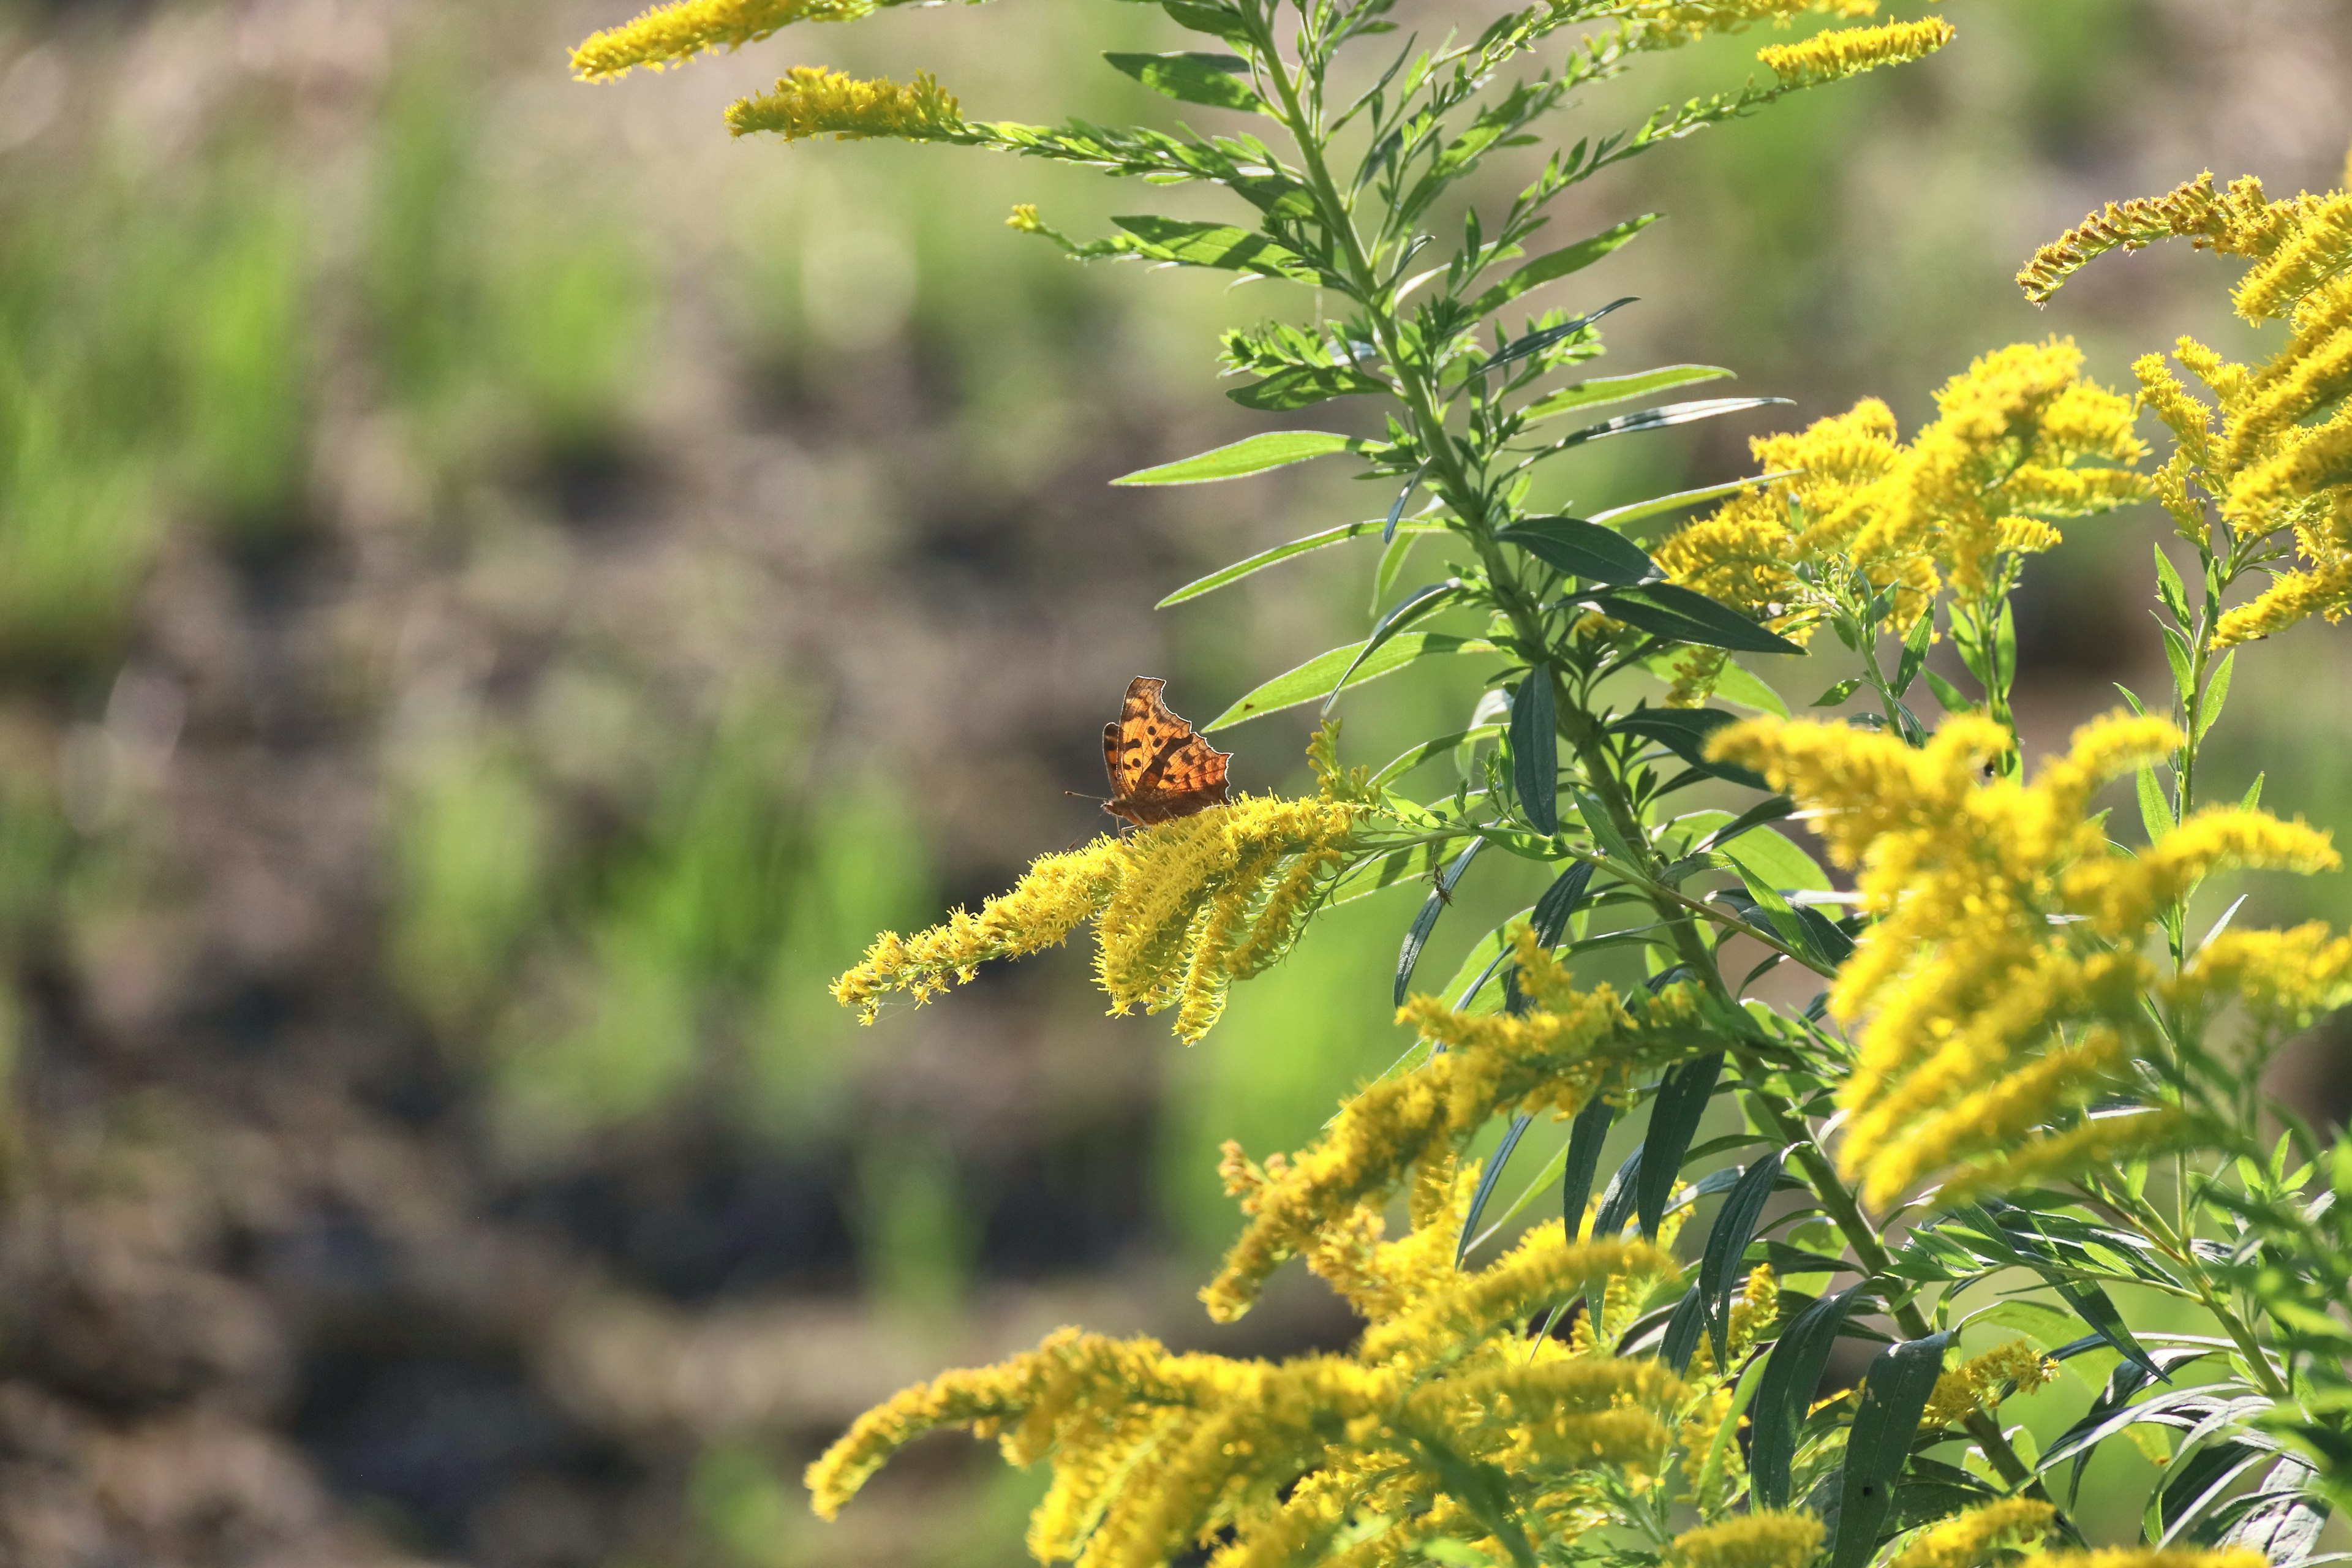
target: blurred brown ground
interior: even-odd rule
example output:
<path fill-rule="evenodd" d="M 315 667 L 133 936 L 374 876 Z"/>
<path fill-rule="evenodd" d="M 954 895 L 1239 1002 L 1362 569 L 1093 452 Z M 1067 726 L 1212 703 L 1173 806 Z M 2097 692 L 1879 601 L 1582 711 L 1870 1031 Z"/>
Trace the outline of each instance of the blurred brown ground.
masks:
<path fill-rule="evenodd" d="M 0 306 L 9 445 L 0 459 L 0 913 L 12 1081 L 0 1179 L 0 1563 L 996 1563 L 1015 1560 L 1025 1491 L 967 1446 L 927 1445 L 834 1528 L 800 1511 L 797 1468 L 865 1404 L 940 1366 L 1002 1354 L 1063 1321 L 1269 1354 L 1343 1337 L 1347 1321 L 1305 1287 L 1214 1332 L 1190 1299 L 1222 1221 L 1204 1155 L 1228 1129 L 1261 1149 L 1301 1138 L 1355 1075 L 1386 1060 L 1385 982 L 1402 909 L 1349 918 L 1187 1058 L 1154 1021 L 1099 1019 L 1077 954 L 1034 963 L 861 1034 L 821 992 L 874 928 L 978 898 L 1091 828 L 1092 735 L 1129 674 L 1163 672 L 1195 718 L 1357 625 L 1361 565 L 1301 571 L 1177 615 L 1146 606 L 1223 558 L 1368 509 L 1362 495 L 1316 476 L 1142 499 L 1104 481 L 1248 429 L 1210 378 L 1213 326 L 1296 302 L 1129 268 L 1080 272 L 998 226 L 1017 198 L 1076 229 L 1144 199 L 1057 172 L 916 148 L 730 144 L 716 110 L 790 60 L 942 72 L 978 114 L 1150 116 L 1158 107 L 1089 60 L 1102 47 L 1176 47 L 1141 7 L 909 11 L 596 90 L 566 81 L 560 47 L 625 7 L 289 0 L 0 7 Z M 1619 360 L 1707 359 L 1813 416 L 1880 391 L 1911 421 L 1973 351 L 2054 329 L 2081 334 L 2105 375 L 2182 329 L 2230 336 L 2211 260 L 2157 253 L 2103 266 L 2037 318 L 2005 282 L 2021 254 L 2104 197 L 2159 190 L 2202 167 L 2318 187 L 2342 166 L 2352 17 L 2325 0 L 1951 0 L 1964 39 L 1943 61 L 1645 159 L 1565 220 L 1580 229 L 1649 205 L 1675 216 L 1591 286 L 1645 297 L 1613 340 Z M 2160 675 L 2141 605 L 2150 519 L 2092 525 L 2042 567 L 2021 610 L 2037 742 Z M 2332 825 L 2352 809 L 2340 634 L 2310 627 L 2240 676 L 2226 775 L 2270 768 L 2268 798 Z M 1756 420 L 1603 458 L 1580 483 L 1596 504 L 1738 472 Z M 1349 737 L 1370 758 L 1463 699 L 1402 680 Z M 1729 46 L 1597 102 L 1603 121 L 1742 69 Z M 1250 786 L 1294 776 L 1298 728 L 1239 731 Z M 2295 1064 L 2303 1096 L 2340 1117 L 2346 1081 L 2323 1041 Z"/>

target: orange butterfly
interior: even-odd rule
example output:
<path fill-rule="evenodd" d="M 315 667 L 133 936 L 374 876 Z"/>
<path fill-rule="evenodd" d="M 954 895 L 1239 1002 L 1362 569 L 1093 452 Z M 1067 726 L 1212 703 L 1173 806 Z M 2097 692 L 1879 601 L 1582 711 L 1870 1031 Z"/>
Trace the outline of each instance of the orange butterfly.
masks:
<path fill-rule="evenodd" d="M 1165 680 L 1139 676 L 1129 683 L 1118 720 L 1106 725 L 1103 735 L 1106 769 L 1113 797 L 1102 803 L 1104 811 L 1140 828 L 1227 804 L 1227 764 L 1231 754 L 1216 752 L 1188 722 L 1167 707 L 1161 698 Z"/>

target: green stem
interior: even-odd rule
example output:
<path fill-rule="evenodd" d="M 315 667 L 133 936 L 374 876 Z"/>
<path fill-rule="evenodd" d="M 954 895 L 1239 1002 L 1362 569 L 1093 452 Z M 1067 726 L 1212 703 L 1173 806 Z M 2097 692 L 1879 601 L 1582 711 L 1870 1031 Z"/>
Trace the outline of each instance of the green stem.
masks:
<path fill-rule="evenodd" d="M 1493 592 L 1530 659 L 1549 648 L 1540 616 L 1514 577 L 1495 542 L 1485 487 L 1470 473 L 1452 442 L 1428 378 L 1402 350 L 1395 322 L 1349 209 L 1329 174 L 1321 138 L 1302 109 L 1294 75 L 1284 63 L 1264 15 L 1253 13 L 1255 37 L 1326 229 L 1339 247 L 1350 285 L 1363 303 L 1378 348 L 1393 372 L 1423 458 L 1435 471 L 1440 496 L 1461 521 L 1486 571 Z M 1883 1273 L 1889 1258 L 1874 1226 L 1786 1101 L 1765 1088 L 1761 1063 L 1739 1052 L 1749 1094 L 1778 1137 L 1795 1148 L 1808 1184 L 1871 1275 Z M 1556 703 L 1561 729 L 1615 829 L 1641 860 L 1637 868 L 1656 891 L 1665 890 L 1644 832 L 1591 718 L 1572 700 Z M 1686 900 L 1656 897 L 1652 896 L 1681 961 L 1729 1007 L 1738 1006 L 1715 965 Z M 1979 1411 L 1966 1425 L 1997 1471 L 2014 1488 L 2032 1479 L 1991 1417 Z M 1907 1338 L 1922 1337 L 1933 1330 L 1916 1304 L 1906 1302 L 1893 1313 Z M 1571 699 L 1556 667 L 1546 661 L 1559 698 Z"/>

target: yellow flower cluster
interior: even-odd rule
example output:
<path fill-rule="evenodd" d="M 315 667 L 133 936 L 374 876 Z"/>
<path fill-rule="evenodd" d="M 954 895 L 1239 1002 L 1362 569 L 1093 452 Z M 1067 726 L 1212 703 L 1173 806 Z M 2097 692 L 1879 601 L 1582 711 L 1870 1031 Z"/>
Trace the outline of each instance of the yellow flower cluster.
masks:
<path fill-rule="evenodd" d="M 902 85 L 884 78 L 863 81 L 821 67 L 793 67 L 770 92 L 740 100 L 729 108 L 726 118 L 732 135 L 774 132 L 793 141 L 829 134 L 837 140 L 889 138 L 914 142 L 955 138 L 965 130 L 957 101 L 927 72 L 919 72 L 911 83 Z"/>
<path fill-rule="evenodd" d="M 1895 586 L 1896 624 L 1907 625 L 1925 610 L 1947 574 L 1966 593 L 1979 595 L 1999 585 L 2004 561 L 2057 543 L 2059 531 L 2042 520 L 2101 512 L 2144 496 L 2149 482 L 2123 467 L 2142 458 L 2130 400 L 2082 377 L 2083 356 L 2071 339 L 2015 345 L 1981 357 L 1937 393 L 1938 416 L 1906 447 L 1887 405 L 1874 398 L 1799 432 L 1755 438 L 1750 449 L 1764 470 L 1788 476 L 1741 492 L 1669 538 L 1654 554 L 1670 579 L 1760 617 L 1782 635 L 1803 642 L 1826 611 L 1829 599 L 1798 570 L 1807 563 L 1846 564 L 1861 568 L 1878 587 Z M 1677 700 L 1696 700 L 1718 661 L 1701 657 L 1688 662 L 1689 687 Z"/>
<path fill-rule="evenodd" d="M 2211 1550 L 2116 1547 L 2088 1551 L 2072 1551 L 2035 1553 L 2032 1560 L 2036 1568 L 2268 1568 L 2269 1560 L 2258 1550 L 2243 1547 Z"/>
<path fill-rule="evenodd" d="M 1822 1542 L 1826 1529 L 1818 1518 L 1801 1512 L 1761 1510 L 1688 1531 L 1674 1540 L 1674 1560 L 1688 1568 L 1805 1568 Z"/>
<path fill-rule="evenodd" d="M 1153 1340 L 1116 1341 L 1062 1330 L 1031 1352 L 992 1367 L 949 1373 L 870 1410 L 807 1473 L 817 1511 L 831 1518 L 896 1450 L 926 1432 L 957 1426 L 996 1439 L 1013 1464 L 1051 1460 L 1054 1483 L 1033 1517 L 1029 1544 L 1040 1561 L 1073 1561 L 1082 1568 L 1148 1568 L 1211 1544 L 1213 1568 L 1276 1568 L 1318 1560 L 1337 1545 L 1357 1568 L 1405 1568 L 1432 1539 L 1486 1545 L 1497 1561 L 1526 1551 L 1528 1535 L 1561 1536 L 1595 1522 L 1600 1479 L 1640 1486 L 1661 1472 L 1672 1442 L 1670 1421 L 1694 1392 L 1654 1360 L 1578 1352 L 1549 1338 L 1529 1345 L 1517 1331 L 1525 1315 L 1630 1268 L 1671 1280 L 1674 1260 L 1642 1244 L 1570 1246 L 1555 1221 L 1481 1274 L 1454 1271 L 1449 1250 L 1471 1188 L 1450 1166 L 1415 1191 L 1413 1235 L 1394 1244 L 1379 1241 L 1376 1209 L 1357 1216 L 1366 1249 L 1344 1273 L 1381 1284 L 1351 1298 L 1372 1321 L 1355 1354 L 1306 1356 L 1279 1363 L 1171 1353 Z M 1511 1504 L 1465 1497 L 1457 1479 L 1472 1466 L 1498 1466 L 1513 1477 Z M 1734 1568 L 1783 1559 L 1700 1555 L 1694 1568 Z"/>
<path fill-rule="evenodd" d="M 2025 1341 L 2018 1339 L 1942 1373 L 1933 1389 L 1922 1422 L 1927 1427 L 1958 1424 L 1992 1401 L 2001 1382 L 2012 1382 L 2018 1393 L 2028 1393 L 2058 1377 L 2059 1367 Z"/>
<path fill-rule="evenodd" d="M 712 49 L 732 50 L 769 37 L 793 22 L 846 22 L 870 14 L 883 5 L 905 3 L 901 0 L 678 0 L 650 9 L 626 24 L 595 33 L 573 48 L 571 64 L 581 80 L 615 79 L 639 65 L 656 71 Z"/>
<path fill-rule="evenodd" d="M 2233 307 L 2249 322 L 2286 318 L 2292 335 L 2261 365 L 2234 364 L 2195 339 L 2181 338 L 2173 355 L 2210 395 L 2210 404 L 2189 390 L 2157 354 L 2135 364 L 2144 404 L 2171 429 L 2176 455 L 2156 477 L 2156 492 L 2186 538 L 2207 542 L 2209 499 L 2236 530 L 2263 537 L 2291 532 L 2303 562 L 2254 600 L 2225 613 L 2215 642 L 2221 647 L 2271 635 L 2317 614 L 2335 621 L 2352 609 L 2352 407 L 2344 401 L 2352 390 L 2352 195 L 2340 191 L 2271 202 L 2257 179 L 2242 178 L 2219 194 L 2206 174 L 2161 197 L 2111 205 L 2037 254 L 2018 277 L 2030 298 L 2043 301 L 2073 272 L 2098 255 L 2175 236 L 2254 261 L 2235 289 Z"/>
<path fill-rule="evenodd" d="M 2352 1002 L 2352 937 L 2336 936 L 2318 921 L 2282 931 L 2225 931 L 2206 942 L 2167 991 L 2175 1006 L 2202 1008 L 2234 995 L 2259 1020 L 2279 1029 L 2298 1029 L 2321 1014 Z"/>
<path fill-rule="evenodd" d="M 1833 81 L 1885 66 L 1913 62 L 1947 46 L 1956 36 L 1956 29 L 1939 17 L 1906 22 L 1828 31 L 1795 44 L 1767 46 L 1756 57 L 1788 87 L 1809 87 Z"/>
<path fill-rule="evenodd" d="M 2161 196 L 2109 203 L 2056 240 L 2039 248 L 2015 279 L 2031 301 L 2044 304 L 2068 278 L 2097 257 L 2116 249 L 2133 251 L 2167 237 L 2189 237 L 2197 248 L 2248 256 L 2264 255 L 2273 247 L 2284 217 L 2294 204 L 2269 202 L 2260 180 L 2249 175 L 2232 183 L 2225 193 L 2215 191 L 2210 170 Z"/>
<path fill-rule="evenodd" d="M 1886 1568 L 1979 1568 L 2002 1548 L 2027 1548 L 2038 1542 L 2056 1516 L 2052 1504 L 2027 1498 L 2009 1498 L 1957 1514 L 1916 1534 L 1889 1563 Z"/>
<path fill-rule="evenodd" d="M 1826 13 L 1846 18 L 1874 15 L 1878 0 L 1644 0 L 1630 7 L 1630 15 L 1620 26 L 1621 34 L 1631 47 L 1649 48 L 1676 47 L 1713 34 L 1737 33 L 1760 22 L 1782 28 L 1805 13 Z"/>
<path fill-rule="evenodd" d="M 1412 996 L 1397 1016 L 1425 1041 L 1444 1047 L 1419 1068 L 1370 1084 L 1346 1103 L 1318 1144 L 1291 1159 L 1253 1167 L 1230 1145 L 1223 1171 L 1249 1221 L 1217 1276 L 1201 1293 L 1213 1316 L 1227 1321 L 1245 1313 L 1266 1279 L 1285 1260 L 1309 1251 L 1319 1237 L 1362 1203 L 1381 1201 L 1432 1162 L 1448 1162 L 1490 1118 L 1507 1109 L 1572 1115 L 1628 1065 L 1653 1060 L 1693 1004 L 1683 986 L 1643 1000 L 1638 1021 L 1606 984 L 1580 994 L 1563 966 L 1523 929 L 1517 938 L 1517 984 L 1531 1005 L 1517 1015 L 1456 1012 L 1434 997 Z"/>
<path fill-rule="evenodd" d="M 2084 1102 L 2113 1076 L 2144 1026 L 2140 999 L 2155 974 L 2138 951 L 2160 913 L 2209 873 L 2231 864 L 2315 871 L 2336 863 L 2326 836 L 2304 826 L 2239 809 L 2200 812 L 2137 858 L 2110 854 L 2086 805 L 2100 784 L 2173 751 L 2181 736 L 2163 720 L 2112 715 L 2077 731 L 2070 752 L 2045 764 L 2032 784 L 1978 779 L 1979 765 L 2008 744 L 2002 727 L 1979 716 L 1952 718 L 1925 749 L 1837 724 L 1755 720 L 1718 735 L 1712 754 L 1754 768 L 1807 805 L 1826 808 L 1815 825 L 1877 919 L 1832 985 L 1830 1008 L 1857 1032 L 1857 1061 L 1839 1097 L 1847 1112 L 1840 1164 L 1881 1205 L 1944 1168 L 1992 1157 L 2003 1171 L 2058 1170 L 2065 1160 L 2162 1130 L 2147 1123 L 2030 1135 Z"/>
<path fill-rule="evenodd" d="M 1076 850 L 1039 858 L 1013 889 L 912 937 L 883 932 L 858 964 L 833 982 L 834 997 L 871 1023 L 887 995 L 904 991 L 919 1003 L 973 976 L 982 962 L 1032 953 L 1057 945 L 1089 920 L 1097 926 L 1097 976 L 1117 1012 L 1177 1010 L 1176 1032 L 1189 1042 L 1204 1035 L 1221 1012 L 1229 984 L 1261 972 L 1285 952 L 1349 847 L 1356 805 L 1328 797 L 1244 797 L 1121 837 L 1105 836 Z"/>

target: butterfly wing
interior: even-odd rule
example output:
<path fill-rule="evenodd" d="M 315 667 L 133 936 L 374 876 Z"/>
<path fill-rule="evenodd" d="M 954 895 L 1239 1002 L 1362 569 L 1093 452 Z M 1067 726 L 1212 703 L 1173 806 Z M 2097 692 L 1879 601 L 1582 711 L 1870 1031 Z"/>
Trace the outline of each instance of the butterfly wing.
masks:
<path fill-rule="evenodd" d="M 1226 803 L 1226 753 L 1218 752 L 1163 702 L 1164 679 L 1139 676 L 1129 683 L 1119 720 L 1105 727 L 1106 771 L 1114 795 L 1104 809 L 1138 826 L 1149 826 Z"/>
<path fill-rule="evenodd" d="M 1170 743 L 1148 769 L 1134 792 L 1139 805 L 1156 814 L 1154 821 L 1189 815 L 1228 801 L 1227 766 L 1231 754 L 1220 752 L 1188 726 L 1183 737 Z"/>
<path fill-rule="evenodd" d="M 1189 732 L 1190 727 L 1167 709 L 1160 696 L 1166 683 L 1160 679 L 1139 677 L 1129 682 L 1118 720 L 1106 726 L 1104 735 L 1107 774 L 1115 799 L 1123 799 L 1134 794 L 1148 769 L 1157 759 L 1165 743 L 1181 731 Z"/>

